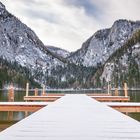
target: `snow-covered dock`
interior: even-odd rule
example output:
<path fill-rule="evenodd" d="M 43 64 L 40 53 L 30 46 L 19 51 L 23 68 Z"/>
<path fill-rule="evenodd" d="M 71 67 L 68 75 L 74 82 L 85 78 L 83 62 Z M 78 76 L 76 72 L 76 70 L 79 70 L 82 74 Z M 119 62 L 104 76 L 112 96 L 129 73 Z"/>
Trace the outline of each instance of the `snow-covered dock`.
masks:
<path fill-rule="evenodd" d="M 52 102 L 62 97 L 63 96 L 57 96 L 51 95 L 53 96 L 49 95 L 51 96 L 45 95 L 47 96 L 24 96 L 24 100 L 27 101 L 43 101 Z"/>
<path fill-rule="evenodd" d="M 5 139 L 14 140 L 29 140 L 27 139 L 34 140 L 123 140 L 132 140 L 130 139 L 136 140 L 140 139 L 140 123 L 137 121 L 113 109 L 109 107 L 105 104 L 99 102 L 85 95 L 66 95 L 38 111 L 14 125 L 0 133 L 0 140 L 7 140 Z"/>
<path fill-rule="evenodd" d="M 49 104 L 51 104 L 51 102 L 0 102 L 0 111 L 25 111 L 34 112 L 48 105 Z M 135 112 L 140 112 L 140 103 L 134 102 L 103 102 L 103 104 L 105 104 L 121 112 L 130 112 L 128 113 L 132 112 L 130 113 Z"/>
<path fill-rule="evenodd" d="M 106 102 L 103 104 L 105 104 L 121 112 L 125 112 L 129 113 L 140 112 L 140 103 L 134 102 L 129 102 L 125 103 L 121 102 L 122 103 L 118 102 Z"/>
<path fill-rule="evenodd" d="M 44 107 L 51 103 L 52 102 L 0 102 L 0 111 L 25 111 L 34 112 L 42 108 L 43 107 Z"/>
<path fill-rule="evenodd" d="M 99 101 L 107 101 L 105 102 L 109 101 L 107 102 L 116 101 L 122 101 L 126 102 L 130 100 L 130 97 L 128 96 L 111 96 L 107 94 L 103 94 L 99 95 L 101 94 L 96 95 L 98 94 L 92 95 L 86 94 L 89 96 L 94 99 L 98 100 Z M 55 95 L 50 96 L 46 95 L 48 96 L 24 96 L 24 100 L 27 101 L 43 101 L 52 102 L 62 97 L 63 96 L 53 96 Z"/>
<path fill-rule="evenodd" d="M 92 98 L 97 100 L 98 101 L 103 101 L 107 102 L 118 101 L 128 102 L 130 99 L 130 97 L 128 96 L 89 96 Z"/>

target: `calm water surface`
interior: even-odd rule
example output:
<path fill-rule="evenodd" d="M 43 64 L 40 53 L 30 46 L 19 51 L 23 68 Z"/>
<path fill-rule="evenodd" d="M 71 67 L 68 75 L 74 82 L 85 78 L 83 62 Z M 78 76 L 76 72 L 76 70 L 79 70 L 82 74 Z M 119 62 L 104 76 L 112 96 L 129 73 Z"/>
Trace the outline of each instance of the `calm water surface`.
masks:
<path fill-rule="evenodd" d="M 25 112 L 0 112 L 0 131 L 1 131 L 10 126 L 14 124 L 25 117 Z M 140 91 L 129 91 L 130 101 L 133 102 L 140 102 Z M 25 96 L 25 91 L 15 91 L 15 101 L 23 101 L 23 97 Z M 0 102 L 8 101 L 7 91 L 0 91 Z M 140 121 L 140 113 L 129 113 L 128 115 L 133 118 L 139 121 Z M 81 92 L 79 93 L 84 93 L 88 92 L 88 93 L 92 92 L 92 93 L 96 92 L 97 94 L 97 91 L 93 91 L 89 90 L 91 91 L 79 91 Z M 33 95 L 33 92 L 30 92 L 30 95 Z M 120 92 L 120 96 L 121 95 L 124 93 Z M 76 91 L 77 95 L 79 92 L 77 91 Z M 70 92 L 66 92 L 66 94 L 68 93 Z M 99 90 L 98 92 L 100 92 Z"/>

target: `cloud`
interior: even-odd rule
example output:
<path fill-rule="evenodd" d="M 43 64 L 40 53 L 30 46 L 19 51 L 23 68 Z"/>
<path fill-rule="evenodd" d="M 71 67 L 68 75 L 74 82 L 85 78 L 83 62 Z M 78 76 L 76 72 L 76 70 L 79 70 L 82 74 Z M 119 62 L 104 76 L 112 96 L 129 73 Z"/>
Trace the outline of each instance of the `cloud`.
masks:
<path fill-rule="evenodd" d="M 20 18 L 20 20 L 26 24 L 33 29 L 38 36 L 43 42 L 44 44 L 49 45 L 53 45 L 67 50 L 72 51 L 79 49 L 84 41 L 90 37 L 93 33 L 99 29 L 109 27 L 113 24 L 114 21 L 121 18 L 126 19 L 136 20 L 140 19 L 140 14 L 139 16 L 140 11 L 139 7 L 140 3 L 140 0 L 120 0 L 122 1 L 114 0 L 15 0 L 12 3 L 11 0 L 1 0 L 6 6 L 9 12 L 13 13 L 16 16 Z"/>
<path fill-rule="evenodd" d="M 106 26 L 111 26 L 114 21 L 120 19 L 121 19 L 135 20 L 133 21 L 138 20 L 140 19 L 140 15 L 138 14 L 140 11 L 139 4 L 140 6 L 140 0 L 120 0 L 122 1 L 114 0 L 98 0 L 94 1 L 92 0 L 93 4 L 100 9 L 102 9 L 102 11 L 98 14 L 100 18 L 102 23 Z"/>

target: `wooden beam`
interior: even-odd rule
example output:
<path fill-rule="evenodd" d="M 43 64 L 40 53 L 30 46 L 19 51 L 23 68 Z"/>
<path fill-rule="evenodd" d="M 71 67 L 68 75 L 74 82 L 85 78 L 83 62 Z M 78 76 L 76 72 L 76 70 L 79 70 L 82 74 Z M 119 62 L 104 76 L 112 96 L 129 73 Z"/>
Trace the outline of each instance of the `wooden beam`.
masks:
<path fill-rule="evenodd" d="M 64 96 L 66 94 L 60 93 L 47 93 L 47 96 Z"/>
<path fill-rule="evenodd" d="M 111 96 L 111 94 L 103 93 L 89 93 L 85 95 L 89 96 Z"/>
<path fill-rule="evenodd" d="M 55 101 L 63 96 L 24 96 L 24 100 L 29 101 L 44 101 L 51 102 Z"/>
<path fill-rule="evenodd" d="M 114 109 L 115 109 L 121 112 L 133 113 L 140 112 L 140 106 L 109 106 L 112 107 Z"/>
<path fill-rule="evenodd" d="M 130 97 L 118 96 L 91 96 L 91 98 L 93 98 L 97 100 L 98 101 L 110 102 L 113 101 L 125 101 L 126 102 L 130 100 Z"/>
<path fill-rule="evenodd" d="M 46 106 L 47 105 L 0 105 L 0 111 L 16 111 L 14 112 L 18 111 L 22 111 L 20 112 L 25 111 L 34 112 Z"/>
<path fill-rule="evenodd" d="M 126 102 L 128 103 L 124 102 L 106 102 L 102 104 L 105 104 L 121 112 L 125 112 L 129 113 L 140 112 L 140 103 L 136 102 Z"/>

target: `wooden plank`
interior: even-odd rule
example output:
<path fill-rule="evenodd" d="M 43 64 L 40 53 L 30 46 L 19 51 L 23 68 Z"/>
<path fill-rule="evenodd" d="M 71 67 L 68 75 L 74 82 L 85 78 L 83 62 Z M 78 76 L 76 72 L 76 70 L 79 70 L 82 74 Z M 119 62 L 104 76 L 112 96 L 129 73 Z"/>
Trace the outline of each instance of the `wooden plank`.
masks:
<path fill-rule="evenodd" d="M 44 102 L 0 102 L 0 111 L 25 111 L 34 112 L 48 105 L 50 103 Z"/>
<path fill-rule="evenodd" d="M 29 101 L 44 101 L 51 102 L 55 101 L 63 96 L 24 96 L 24 100 Z"/>
<path fill-rule="evenodd" d="M 42 108 L 43 107 L 45 107 L 45 105 L 0 105 L 0 111 L 17 111 L 15 112 L 20 111 L 22 111 L 20 112 L 25 111 L 34 112 Z"/>
<path fill-rule="evenodd" d="M 111 96 L 111 94 L 103 93 L 89 93 L 85 95 L 92 96 Z"/>
<path fill-rule="evenodd" d="M 133 113 L 137 113 L 140 112 L 140 107 L 138 106 L 118 106 L 120 107 L 116 106 L 109 106 L 112 107 L 114 109 L 115 109 L 121 112 Z"/>
<path fill-rule="evenodd" d="M 127 103 L 117 103 L 119 102 L 115 103 L 117 102 L 114 102 L 110 103 L 103 103 L 121 112 L 133 113 L 140 112 L 140 103 L 131 102 Z"/>
<path fill-rule="evenodd" d="M 5 130 L 0 133 L 0 140 L 42 140 L 46 139 L 47 140 L 140 140 L 140 123 L 137 121 L 111 108 L 106 105 L 99 102 L 85 95 L 67 95 L 52 103 L 36 112 L 14 125 Z"/>
<path fill-rule="evenodd" d="M 50 96 L 64 96 L 66 94 L 60 93 L 48 93 L 45 95 Z"/>
<path fill-rule="evenodd" d="M 130 97 L 126 96 L 128 97 L 122 96 L 89 96 L 92 98 L 96 99 L 98 101 L 105 101 L 103 102 L 107 101 L 105 102 L 118 101 L 125 101 L 126 102 L 130 100 Z"/>

